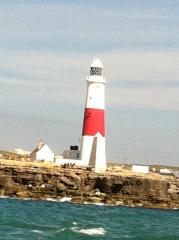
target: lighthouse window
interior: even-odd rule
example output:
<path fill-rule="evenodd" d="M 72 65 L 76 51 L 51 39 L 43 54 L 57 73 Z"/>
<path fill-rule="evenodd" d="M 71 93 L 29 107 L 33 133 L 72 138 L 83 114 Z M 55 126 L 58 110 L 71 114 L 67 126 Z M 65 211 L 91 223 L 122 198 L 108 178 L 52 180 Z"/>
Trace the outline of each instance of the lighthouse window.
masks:
<path fill-rule="evenodd" d="M 96 67 L 91 67 L 90 71 L 90 75 L 102 75 L 102 68 Z"/>

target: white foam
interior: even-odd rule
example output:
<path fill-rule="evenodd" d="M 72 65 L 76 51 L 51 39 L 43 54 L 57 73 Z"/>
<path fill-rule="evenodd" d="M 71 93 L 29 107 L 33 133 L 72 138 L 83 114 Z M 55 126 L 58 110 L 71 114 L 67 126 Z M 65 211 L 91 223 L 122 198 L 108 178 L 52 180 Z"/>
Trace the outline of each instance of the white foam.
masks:
<path fill-rule="evenodd" d="M 30 198 L 23 198 L 22 200 L 28 201 L 29 200 L 33 200 Z"/>
<path fill-rule="evenodd" d="M 73 225 L 77 225 L 77 222 L 73 222 Z"/>
<path fill-rule="evenodd" d="M 0 198 L 5 199 L 9 197 L 7 196 L 4 195 L 0 196 Z"/>
<path fill-rule="evenodd" d="M 102 206 L 106 205 L 107 207 L 107 204 L 101 203 L 96 203 L 98 202 L 94 203 L 96 202 L 93 203 L 85 201 L 84 202 L 83 204 L 88 205 L 93 205 Z"/>
<path fill-rule="evenodd" d="M 92 203 L 92 205 L 103 206 L 105 204 L 103 203 Z"/>
<path fill-rule="evenodd" d="M 105 235 L 106 231 L 104 228 L 93 228 L 85 229 L 81 229 L 77 227 L 73 227 L 70 229 L 74 232 L 82 233 L 88 235 Z"/>
<path fill-rule="evenodd" d="M 44 233 L 42 231 L 38 230 L 34 229 L 36 230 L 31 230 L 31 232 L 37 233 L 41 233 L 39 234 Z"/>
<path fill-rule="evenodd" d="M 48 201 L 57 202 L 59 200 L 51 198 L 47 198 L 46 200 Z"/>
<path fill-rule="evenodd" d="M 60 202 L 71 202 L 72 198 L 70 197 L 62 197 L 64 198 L 60 199 Z"/>
<path fill-rule="evenodd" d="M 56 232 L 63 232 L 67 229 L 66 228 L 61 228 L 63 229 L 60 229 Z"/>

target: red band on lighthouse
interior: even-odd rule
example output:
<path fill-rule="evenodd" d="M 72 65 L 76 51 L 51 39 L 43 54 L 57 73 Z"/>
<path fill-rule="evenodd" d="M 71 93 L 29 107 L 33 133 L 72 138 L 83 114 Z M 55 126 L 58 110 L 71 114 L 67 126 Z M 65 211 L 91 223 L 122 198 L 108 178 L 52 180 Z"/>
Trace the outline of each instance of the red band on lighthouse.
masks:
<path fill-rule="evenodd" d="M 84 118 L 83 127 L 83 133 L 82 131 L 83 136 L 85 135 L 94 136 L 99 132 L 104 138 L 105 134 L 105 122 L 104 111 L 105 110 L 101 109 L 85 108 Z"/>

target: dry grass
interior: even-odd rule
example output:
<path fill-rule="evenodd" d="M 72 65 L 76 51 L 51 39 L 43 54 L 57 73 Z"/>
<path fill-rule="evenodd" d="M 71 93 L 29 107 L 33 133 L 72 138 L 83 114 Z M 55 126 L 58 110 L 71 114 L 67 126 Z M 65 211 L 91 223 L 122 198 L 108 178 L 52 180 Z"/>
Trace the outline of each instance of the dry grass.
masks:
<path fill-rule="evenodd" d="M 28 169 L 29 168 L 36 168 L 43 171 L 44 170 L 56 172 L 61 171 L 63 171 L 62 167 L 58 164 L 53 163 L 49 162 L 38 162 L 22 161 L 12 160 L 0 159 L 0 166 L 12 167 Z M 108 168 L 108 171 L 103 175 L 116 175 L 126 177 L 137 177 L 151 179 L 165 180 L 173 178 L 172 176 L 164 176 L 157 173 L 151 173 L 145 174 L 139 173 L 135 173 L 129 170 L 124 170 L 121 168 L 117 167 L 117 168 L 110 169 L 112 168 Z M 73 171 L 73 169 L 67 168 L 66 167 L 65 171 Z M 81 169 L 79 166 L 78 171 L 84 171 L 82 167 Z"/>
<path fill-rule="evenodd" d="M 114 175 L 118 175 L 126 177 L 135 177 L 151 179 L 165 180 L 169 178 L 173 178 L 173 176 L 167 176 L 161 175 L 158 173 L 151 173 L 153 172 L 147 173 L 148 174 L 134 172 L 130 170 L 125 170 L 120 167 L 114 167 L 111 169 L 112 168 L 108 168 L 108 172 L 105 174 L 109 175 L 108 174 Z"/>
<path fill-rule="evenodd" d="M 44 168 L 53 170 L 54 168 L 54 170 L 58 168 L 61 168 L 60 165 L 54 164 L 56 163 L 46 162 L 38 162 L 22 161 L 12 160 L 0 159 L 0 165 L 12 167 L 17 167 L 21 168 L 19 167 L 26 168 Z"/>

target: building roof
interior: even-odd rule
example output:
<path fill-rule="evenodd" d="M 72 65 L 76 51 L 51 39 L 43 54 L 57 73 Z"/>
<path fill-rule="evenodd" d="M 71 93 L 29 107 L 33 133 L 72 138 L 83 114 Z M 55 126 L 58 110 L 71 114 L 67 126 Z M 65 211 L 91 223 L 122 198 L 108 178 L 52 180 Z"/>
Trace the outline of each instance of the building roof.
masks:
<path fill-rule="evenodd" d="M 36 153 L 43 148 L 46 144 L 42 144 L 40 147 L 38 146 L 29 154 L 31 155 Z"/>

